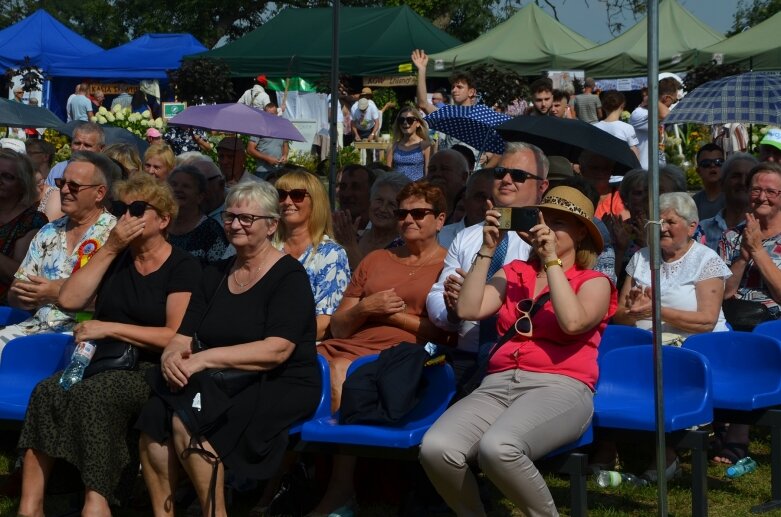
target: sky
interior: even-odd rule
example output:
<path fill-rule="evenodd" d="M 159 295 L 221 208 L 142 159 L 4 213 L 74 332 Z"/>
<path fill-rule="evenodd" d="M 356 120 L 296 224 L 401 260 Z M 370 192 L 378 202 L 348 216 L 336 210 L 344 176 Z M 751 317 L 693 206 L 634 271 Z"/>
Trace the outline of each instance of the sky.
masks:
<path fill-rule="evenodd" d="M 566 26 L 585 37 L 597 43 L 603 43 L 613 38 L 607 26 L 606 12 L 603 4 L 597 0 L 558 0 L 556 2 L 559 19 Z M 702 21 L 718 32 L 724 33 L 732 27 L 733 17 L 738 1 L 734 0 L 678 0 L 683 6 Z M 625 24 L 624 31 L 636 23 L 630 15 L 623 20 Z M 541 1 L 539 5 L 552 15 L 552 10 Z"/>

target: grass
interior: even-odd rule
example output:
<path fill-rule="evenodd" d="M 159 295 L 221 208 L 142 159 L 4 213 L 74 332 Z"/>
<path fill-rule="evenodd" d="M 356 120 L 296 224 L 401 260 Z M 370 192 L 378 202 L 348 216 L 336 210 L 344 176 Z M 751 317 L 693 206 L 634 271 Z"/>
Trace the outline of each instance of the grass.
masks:
<path fill-rule="evenodd" d="M 759 467 L 756 472 L 734 480 L 728 480 L 725 475 L 725 467 L 710 464 L 708 472 L 708 491 L 709 515 L 713 517 L 748 516 L 751 507 L 770 499 L 770 455 L 769 436 L 764 434 L 753 434 L 750 450 Z M 638 487 L 622 485 L 614 488 L 601 488 L 591 479 L 588 486 L 589 515 L 596 517 L 644 517 L 656 515 L 657 496 L 655 487 Z M 682 457 L 683 476 L 668 484 L 668 507 L 670 516 L 682 517 L 691 515 L 690 471 L 687 457 Z M 18 434 L 13 432 L 2 432 L 0 436 L 0 487 L 4 486 L 15 460 L 14 448 Z M 522 517 L 521 513 L 492 486 L 486 482 L 491 507 L 488 512 L 490 517 Z M 564 516 L 570 515 L 568 493 L 569 481 L 549 474 L 546 480 L 554 496 L 559 512 Z M 398 515 L 397 505 L 366 501 L 361 497 L 361 508 L 357 515 L 371 517 L 394 517 Z M 73 498 L 66 496 L 47 497 L 46 514 L 51 516 L 64 514 L 75 505 Z M 237 497 L 230 509 L 230 516 L 244 516 L 254 504 L 257 493 Z M 0 495 L 0 517 L 15 516 L 19 499 Z M 119 517 L 138 517 L 151 515 L 150 508 L 118 509 L 113 515 Z M 388 478 L 363 481 L 380 485 Z M 383 491 L 381 487 L 370 485 L 373 493 Z M 767 515 L 781 515 L 781 511 L 775 511 Z"/>

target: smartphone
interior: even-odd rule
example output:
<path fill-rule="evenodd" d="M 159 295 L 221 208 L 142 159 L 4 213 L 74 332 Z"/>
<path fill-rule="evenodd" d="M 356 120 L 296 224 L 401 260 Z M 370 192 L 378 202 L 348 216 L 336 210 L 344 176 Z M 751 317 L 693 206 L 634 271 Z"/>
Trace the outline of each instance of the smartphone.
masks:
<path fill-rule="evenodd" d="M 522 207 L 518 208 L 502 207 L 498 207 L 494 209 L 500 212 L 499 224 L 499 228 L 504 230 L 521 231 L 527 232 L 538 223 L 538 219 L 539 209 L 532 207 Z"/>

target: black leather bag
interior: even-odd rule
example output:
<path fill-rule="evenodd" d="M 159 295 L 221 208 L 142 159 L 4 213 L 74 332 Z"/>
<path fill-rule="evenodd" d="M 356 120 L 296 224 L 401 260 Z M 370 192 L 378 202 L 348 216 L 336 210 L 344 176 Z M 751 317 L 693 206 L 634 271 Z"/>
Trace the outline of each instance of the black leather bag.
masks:
<path fill-rule="evenodd" d="M 731 298 L 723 301 L 722 307 L 725 318 L 734 331 L 752 331 L 754 327 L 763 322 L 773 320 L 771 313 L 765 305 L 760 302 Z"/>
<path fill-rule="evenodd" d="M 96 348 L 95 353 L 86 368 L 84 374 L 84 379 L 103 372 L 110 370 L 135 370 L 138 365 L 138 349 L 133 345 L 128 342 L 118 341 L 100 341 L 96 343 Z"/>
<path fill-rule="evenodd" d="M 217 387 L 227 395 L 232 397 L 260 380 L 260 372 L 230 368 L 224 369 L 207 369 L 206 372 L 212 379 Z M 208 348 L 199 338 L 196 331 L 193 336 L 191 346 L 193 353 L 198 353 Z"/>

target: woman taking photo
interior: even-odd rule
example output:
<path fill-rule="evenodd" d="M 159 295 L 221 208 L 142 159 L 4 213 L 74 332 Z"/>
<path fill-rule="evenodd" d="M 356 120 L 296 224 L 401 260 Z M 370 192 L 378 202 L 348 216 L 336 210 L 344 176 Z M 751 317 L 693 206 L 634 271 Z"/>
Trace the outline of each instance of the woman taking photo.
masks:
<path fill-rule="evenodd" d="M 422 119 L 417 109 L 410 107 L 406 107 L 401 110 L 394 122 L 392 132 L 393 143 L 386 153 L 386 162 L 388 166 L 404 174 L 412 181 L 420 180 L 425 177 L 431 150 L 431 143 L 426 122 Z"/>
<path fill-rule="evenodd" d="M 115 186 L 115 198 L 124 203 L 125 212 L 106 241 L 85 265 L 73 273 L 60 289 L 59 304 L 64 310 L 80 310 L 96 299 L 94 319 L 77 324 L 74 330 L 75 341 L 95 341 L 99 348 L 103 342 L 122 342 L 136 347 L 140 353 L 136 370 L 107 370 L 85 378 L 66 392 L 58 385 L 59 373 L 39 383 L 32 394 L 18 446 L 24 454 L 22 494 L 18 514 L 42 517 L 46 482 L 56 460 L 63 460 L 76 467 L 86 488 L 82 515 L 111 515 L 109 505 L 121 504 L 129 496 L 138 473 L 137 437 L 127 432 L 151 392 L 143 376 L 160 359 L 160 354 L 180 326 L 193 290 L 199 284 L 200 268 L 194 258 L 166 243 L 166 229 L 177 208 L 169 189 L 142 174 Z"/>
<path fill-rule="evenodd" d="M 278 191 L 265 181 L 243 183 L 230 189 L 222 216 L 228 239 L 236 250 L 236 257 L 205 268 L 200 296 L 191 305 L 182 332 L 172 339 L 161 360 L 161 370 L 151 377 L 154 392 L 135 426 L 142 431 L 141 448 L 143 471 L 155 516 L 174 516 L 173 496 L 180 463 L 194 485 L 204 515 L 226 516 L 223 485 L 225 467 L 241 478 L 266 479 L 274 475 L 286 451 L 289 427 L 314 412 L 321 392 L 315 345 L 315 307 L 306 272 L 296 259 L 275 249 L 271 241 L 279 223 Z M 227 371 L 235 377 L 219 385 L 212 374 L 216 370 Z"/>
<path fill-rule="evenodd" d="M 457 304 L 458 317 L 469 320 L 481 320 L 498 313 L 497 328 L 500 336 L 511 330 L 510 338 L 490 356 L 486 376 L 478 388 L 448 409 L 424 436 L 421 448 L 421 462 L 434 486 L 450 507 L 458 516 L 485 515 L 475 477 L 467 464 L 477 461 L 488 478 L 526 515 L 558 515 L 549 490 L 533 462 L 555 449 L 578 438 L 589 424 L 593 411 L 593 390 L 597 380 L 597 349 L 601 336 L 616 305 L 616 290 L 604 275 L 591 270 L 603 245 L 602 237 L 591 219 L 595 210 L 590 201 L 575 188 L 561 186 L 549 190 L 540 204 L 539 224 L 518 235 L 530 243 L 534 253 L 528 262 L 516 260 L 504 266 L 486 283 L 486 276 L 495 250 L 502 237 L 498 227 L 499 211 L 487 210 L 482 245 L 463 284 Z"/>
<path fill-rule="evenodd" d="M 203 214 L 201 207 L 206 191 L 207 181 L 202 171 L 193 165 L 184 165 L 175 169 L 168 177 L 167 181 L 171 188 L 179 208 L 178 214 L 171 223 L 169 234 L 169 240 L 171 244 L 190 253 L 204 264 L 217 262 L 223 258 L 229 246 L 223 230 L 217 222 Z"/>
<path fill-rule="evenodd" d="M 446 213 L 446 201 L 440 189 L 424 181 L 408 184 L 397 196 L 399 208 L 394 211 L 397 221 L 397 228 L 405 245 L 391 249 L 376 250 L 368 254 L 355 271 L 341 303 L 331 321 L 332 338 L 322 342 L 317 351 L 329 361 L 331 374 L 332 408 L 336 411 L 341 400 L 341 392 L 347 369 L 352 362 L 359 357 L 378 353 L 403 341 L 421 343 L 429 341 L 444 343 L 446 335 L 430 322 L 425 311 L 426 296 L 443 267 L 446 250 L 438 245 L 436 235 L 443 225 Z M 354 504 L 353 472 L 356 458 L 336 455 L 329 487 L 313 514 L 327 514 L 351 508 Z"/>
<path fill-rule="evenodd" d="M 291 171 L 277 180 L 276 187 L 279 197 L 280 224 L 273 243 L 277 249 L 297 259 L 304 267 L 307 273 L 315 301 L 317 328 L 317 340 L 323 340 L 328 333 L 331 317 L 338 307 L 350 278 L 350 270 L 346 251 L 329 236 L 333 234 L 330 206 L 325 188 L 317 177 L 305 171 Z"/>
<path fill-rule="evenodd" d="M 6 305 L 6 293 L 20 264 L 25 256 L 36 232 L 48 222 L 46 216 L 38 210 L 38 189 L 30 160 L 25 156 L 7 149 L 0 149 L 0 305 Z"/>

